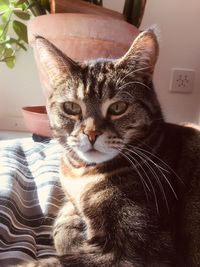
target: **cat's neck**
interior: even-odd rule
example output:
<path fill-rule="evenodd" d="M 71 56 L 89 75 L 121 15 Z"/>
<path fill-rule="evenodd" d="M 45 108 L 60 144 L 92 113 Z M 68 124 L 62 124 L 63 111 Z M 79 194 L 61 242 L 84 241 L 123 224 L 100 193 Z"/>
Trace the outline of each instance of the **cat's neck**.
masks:
<path fill-rule="evenodd" d="M 82 176 L 82 177 L 93 174 L 93 175 L 100 174 L 108 174 L 112 175 L 114 171 L 115 172 L 121 172 L 122 169 L 129 168 L 129 165 L 125 159 L 119 155 L 119 156 L 109 161 L 104 162 L 96 164 L 94 163 L 88 163 L 83 161 L 77 157 L 72 154 L 68 153 L 64 153 L 61 162 L 61 169 L 63 174 L 67 176 L 75 177 L 79 177 Z"/>

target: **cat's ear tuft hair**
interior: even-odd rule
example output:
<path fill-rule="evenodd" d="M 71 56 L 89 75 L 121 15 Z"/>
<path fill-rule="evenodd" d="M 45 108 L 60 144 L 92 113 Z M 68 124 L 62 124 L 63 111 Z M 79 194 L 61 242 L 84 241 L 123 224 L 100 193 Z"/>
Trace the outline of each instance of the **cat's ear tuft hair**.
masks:
<path fill-rule="evenodd" d="M 59 49 L 46 39 L 40 36 L 36 36 L 35 44 L 36 54 L 38 58 L 39 62 L 42 66 L 42 70 L 47 77 L 50 83 L 50 86 L 54 89 L 55 89 L 66 82 L 66 80 L 73 76 L 73 73 L 75 73 L 80 70 L 78 69 L 80 68 L 78 64 L 64 54 Z"/>
<path fill-rule="evenodd" d="M 140 70 L 144 72 L 145 73 L 152 74 L 154 70 L 156 62 L 158 57 L 159 49 L 157 33 L 158 32 L 155 26 L 150 28 L 142 32 L 138 35 L 129 49 L 125 55 L 121 58 L 117 60 L 115 66 L 118 67 L 133 68 L 136 70 Z"/>

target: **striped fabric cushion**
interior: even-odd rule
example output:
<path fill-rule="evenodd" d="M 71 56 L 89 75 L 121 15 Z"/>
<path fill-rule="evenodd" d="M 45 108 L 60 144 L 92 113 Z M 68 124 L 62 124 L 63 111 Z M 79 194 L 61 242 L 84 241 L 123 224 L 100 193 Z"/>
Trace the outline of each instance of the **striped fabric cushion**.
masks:
<path fill-rule="evenodd" d="M 62 204 L 64 200 L 64 196 L 58 178 L 59 161 L 62 151 L 61 147 L 53 140 L 46 143 L 33 142 L 31 138 L 26 139 L 19 139 L 0 142 L 0 267 L 6 266 L 10 263 L 18 262 L 20 260 L 27 260 L 40 258 L 42 257 L 55 255 L 51 235 L 53 222 L 59 208 Z"/>

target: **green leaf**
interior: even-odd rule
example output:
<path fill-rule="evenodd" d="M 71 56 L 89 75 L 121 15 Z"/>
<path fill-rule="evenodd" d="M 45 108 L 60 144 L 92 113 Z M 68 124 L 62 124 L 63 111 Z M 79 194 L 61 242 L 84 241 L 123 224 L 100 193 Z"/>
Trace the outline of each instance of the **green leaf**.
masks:
<path fill-rule="evenodd" d="M 21 5 L 27 2 L 27 0 L 18 0 L 15 4 L 16 7 Z"/>
<path fill-rule="evenodd" d="M 2 12 L 6 11 L 9 7 L 9 0 L 0 0 L 0 12 Z"/>
<path fill-rule="evenodd" d="M 15 65 L 16 61 L 16 58 L 14 54 L 13 56 L 12 56 L 5 58 L 5 62 L 8 67 L 12 69 Z"/>
<path fill-rule="evenodd" d="M 0 37 L 3 33 L 3 29 L 4 31 L 5 24 L 1 24 L 0 27 Z"/>
<path fill-rule="evenodd" d="M 8 42 L 5 42 L 5 47 L 8 49 L 12 49 L 12 45 L 10 41 L 6 41 Z"/>
<path fill-rule="evenodd" d="M 27 49 L 23 43 L 20 43 L 18 40 L 17 45 L 23 49 L 23 50 L 27 51 Z"/>
<path fill-rule="evenodd" d="M 7 22 L 9 19 L 11 15 L 11 13 L 12 11 L 8 9 L 5 13 L 4 11 L 4 13 L 1 17 L 3 22 Z M 2 0 L 0 0 L 0 1 L 1 1 Z"/>
<path fill-rule="evenodd" d="M 0 44 L 5 45 L 8 43 L 10 43 L 11 38 L 10 37 L 8 34 L 3 40 L 0 40 Z"/>
<path fill-rule="evenodd" d="M 30 18 L 30 14 L 24 11 L 18 10 L 14 10 L 14 14 L 18 17 L 23 20 L 29 20 Z"/>
<path fill-rule="evenodd" d="M 14 20 L 13 23 L 13 28 L 18 37 L 25 42 L 28 43 L 27 30 L 27 26 L 24 24 L 18 21 Z"/>
<path fill-rule="evenodd" d="M 0 45 L 0 57 L 1 59 L 3 54 L 4 56 L 5 49 L 5 45 L 1 44 Z"/>
<path fill-rule="evenodd" d="M 6 47 L 5 52 L 4 54 L 5 58 L 13 56 L 15 53 L 15 51 L 11 48 L 7 48 Z"/>
<path fill-rule="evenodd" d="M 27 49 L 25 45 L 23 44 L 25 43 L 20 42 L 20 40 L 14 38 L 10 38 L 10 39 L 9 43 L 12 44 L 16 44 L 17 45 L 24 50 L 27 51 Z"/>
<path fill-rule="evenodd" d="M 0 41 L 5 40 L 6 39 L 6 35 L 8 30 L 8 26 L 7 23 L 4 23 L 0 25 Z"/>

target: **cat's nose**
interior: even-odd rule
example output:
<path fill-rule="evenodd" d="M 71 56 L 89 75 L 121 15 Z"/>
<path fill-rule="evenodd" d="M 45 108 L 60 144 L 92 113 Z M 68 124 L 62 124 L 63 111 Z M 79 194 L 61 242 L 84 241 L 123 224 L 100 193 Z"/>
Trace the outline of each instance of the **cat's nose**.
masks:
<path fill-rule="evenodd" d="M 83 132 L 85 133 L 83 134 L 86 134 L 87 135 L 89 140 L 92 145 L 94 145 L 95 142 L 98 136 L 99 136 L 103 133 L 100 131 L 98 131 L 94 130 L 96 131 L 87 130 Z"/>

